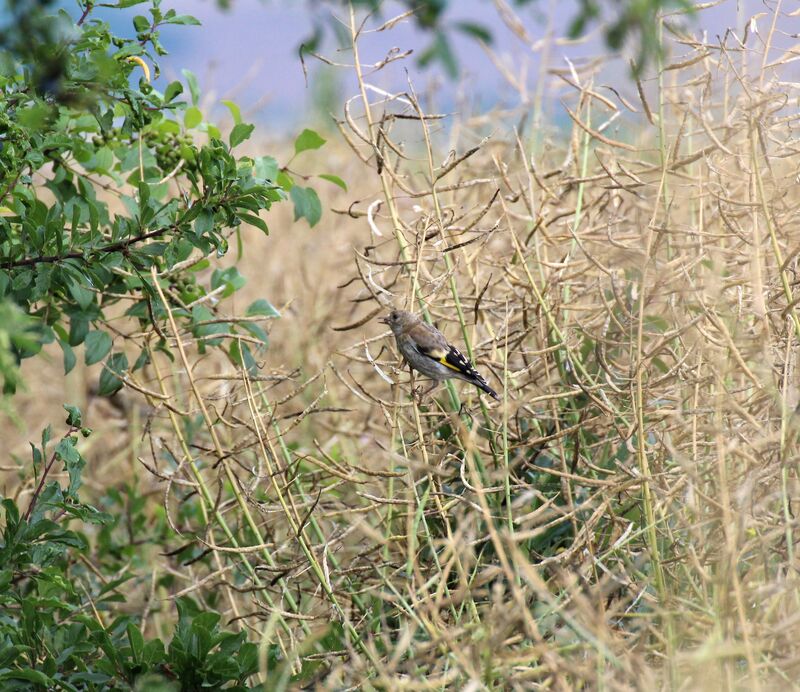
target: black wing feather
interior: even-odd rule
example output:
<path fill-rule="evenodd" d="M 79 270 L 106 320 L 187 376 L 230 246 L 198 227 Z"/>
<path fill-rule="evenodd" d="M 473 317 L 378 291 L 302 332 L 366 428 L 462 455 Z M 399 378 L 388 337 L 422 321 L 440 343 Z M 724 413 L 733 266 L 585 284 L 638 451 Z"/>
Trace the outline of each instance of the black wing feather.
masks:
<path fill-rule="evenodd" d="M 489 394 L 495 399 L 499 399 L 497 393 L 490 387 L 486 381 L 475 369 L 465 356 L 453 346 L 451 344 L 443 356 L 441 351 L 418 348 L 421 353 L 447 367 L 454 371 L 461 379 L 470 382 Z"/>

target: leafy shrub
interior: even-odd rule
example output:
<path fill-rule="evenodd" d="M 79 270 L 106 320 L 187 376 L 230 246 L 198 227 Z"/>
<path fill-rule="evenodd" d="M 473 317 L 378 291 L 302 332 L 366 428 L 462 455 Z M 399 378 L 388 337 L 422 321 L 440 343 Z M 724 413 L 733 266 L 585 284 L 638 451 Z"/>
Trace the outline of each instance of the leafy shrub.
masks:
<path fill-rule="evenodd" d="M 296 182 L 288 166 L 298 154 L 324 146 L 325 139 L 306 129 L 296 139 L 294 157 L 282 167 L 273 156 L 247 157 L 235 151 L 254 132 L 233 102 L 225 102 L 234 122 L 226 137 L 201 109 L 199 86 L 193 74 L 158 88 L 158 58 L 167 53 L 159 38 L 161 26 L 198 24 L 194 18 L 161 7 L 161 0 L 150 0 L 146 13 L 135 15 L 130 36 L 115 36 L 106 18 L 109 11 L 145 4 L 146 0 L 122 0 L 112 5 L 79 0 L 77 16 L 48 8 L 49 2 L 8 0 L 0 29 L 0 375 L 6 396 L 22 384 L 18 364 L 52 342 L 60 344 L 66 373 L 75 366 L 81 344 L 86 365 L 103 363 L 98 392 L 111 396 L 159 350 L 169 354 L 168 317 L 195 340 L 197 349 L 222 348 L 235 366 L 256 369 L 255 350 L 266 346 L 267 334 L 259 322 L 279 315 L 266 298 L 251 303 L 242 319 L 222 313 L 218 306 L 242 287 L 246 279 L 233 267 L 212 269 L 209 257 L 226 255 L 233 240 L 239 257 L 244 250 L 243 225 L 270 232 L 260 213 L 290 198 L 297 218 L 317 224 L 323 211 L 315 189 Z M 26 508 L 10 497 L 2 500 L 2 542 L 0 552 L 0 689 L 241 689 L 258 667 L 255 646 L 246 642 L 246 633 L 224 630 L 212 596 L 202 603 L 183 596 L 177 600 L 177 625 L 169 643 L 142 636 L 139 613 L 125 613 L 123 589 L 138 581 L 144 543 L 163 549 L 171 531 L 164 521 L 148 525 L 135 487 L 106 487 L 97 508 L 78 498 L 84 461 L 77 445 L 81 435 L 90 435 L 77 408 L 68 407 L 67 429 L 57 441 L 46 428 L 39 446 L 32 446 L 34 493 Z M 64 486 L 52 479 L 62 468 L 68 476 Z M 321 175 L 327 182 L 346 187 L 338 176 Z"/>
<path fill-rule="evenodd" d="M 244 690 L 246 678 L 258 670 L 256 645 L 245 642 L 245 632 L 233 633 L 220 628 L 220 615 L 185 597 L 177 600 L 178 622 L 167 647 L 159 638 L 145 639 L 134 616 L 116 614 L 124 598 L 122 587 L 136 576 L 130 569 L 117 570 L 112 553 L 92 552 L 86 532 L 114 523 L 111 516 L 82 501 L 78 493 L 85 461 L 77 446 L 80 435 L 88 436 L 92 432 L 82 427 L 81 414 L 75 407 L 65 407 L 69 413 L 66 431 L 54 445 L 50 427 L 43 432 L 40 447 L 32 446 L 32 462 L 39 481 L 24 512 L 13 498 L 2 499 L 3 521 L 0 555 L 0 682 L 4 690 L 44 689 L 85 690 L 139 689 L 192 690 L 204 688 Z M 51 478 L 62 466 L 69 479 L 64 487 Z"/>
<path fill-rule="evenodd" d="M 150 80 L 158 74 L 157 58 L 166 52 L 159 39 L 160 26 L 198 24 L 194 18 L 163 9 L 160 0 L 151 0 L 148 14 L 134 16 L 132 36 L 114 36 L 107 20 L 95 17 L 95 2 L 79 1 L 80 16 L 75 21 L 65 11 L 49 12 L 41 2 L 8 1 L 8 25 L 0 31 L 0 312 L 5 317 L 0 328 L 0 371 L 7 394 L 20 385 L 15 363 L 39 352 L 43 345 L 56 340 L 63 351 L 65 372 L 76 364 L 75 348 L 83 344 L 87 364 L 106 362 L 99 393 L 109 395 L 119 388 L 130 365 L 118 331 L 109 329 L 109 320 L 124 310 L 148 337 L 167 314 L 155 283 L 165 292 L 178 325 L 190 325 L 202 346 L 223 344 L 214 334 L 242 334 L 264 343 L 265 332 L 253 321 L 217 321 L 216 300 L 229 296 L 245 282 L 235 269 L 214 272 L 207 286 L 198 281 L 198 272 L 208 266 L 208 254 L 225 255 L 234 236 L 241 255 L 243 223 L 269 232 L 259 213 L 291 195 L 297 218 L 306 218 L 312 227 L 321 217 L 321 205 L 313 188 L 296 185 L 289 171 L 269 155 L 255 158 L 235 154 L 236 147 L 249 138 L 255 126 L 243 122 L 236 104 L 226 102 L 235 123 L 227 139 L 200 109 L 200 92 L 195 76 L 185 71 L 185 82 L 173 81 L 160 90 Z M 326 141 L 308 129 L 297 138 L 296 153 L 320 147 Z M 229 355 L 236 364 L 255 362 L 247 343 L 230 348 Z M 264 300 L 250 307 L 249 316 L 271 317 L 278 313 Z M 148 362 L 148 338 L 140 338 L 133 371 Z M 144 4 L 144 0 L 120 0 L 115 8 Z M 157 333 L 154 348 L 166 349 L 162 331 Z"/>

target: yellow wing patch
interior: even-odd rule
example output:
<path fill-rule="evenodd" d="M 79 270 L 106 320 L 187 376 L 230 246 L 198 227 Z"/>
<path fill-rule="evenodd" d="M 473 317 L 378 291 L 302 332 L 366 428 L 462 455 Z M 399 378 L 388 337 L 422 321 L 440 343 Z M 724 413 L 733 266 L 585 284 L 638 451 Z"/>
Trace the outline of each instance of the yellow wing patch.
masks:
<path fill-rule="evenodd" d="M 438 362 L 443 365 L 454 371 L 458 372 L 462 372 L 462 369 L 458 367 L 447 361 L 446 355 L 438 359 Z"/>

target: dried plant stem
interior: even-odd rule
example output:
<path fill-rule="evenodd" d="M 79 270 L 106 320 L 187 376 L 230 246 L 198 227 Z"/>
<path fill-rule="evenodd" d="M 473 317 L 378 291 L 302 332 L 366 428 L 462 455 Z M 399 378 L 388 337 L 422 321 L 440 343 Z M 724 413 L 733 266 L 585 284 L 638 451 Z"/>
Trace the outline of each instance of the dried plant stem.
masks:
<path fill-rule="evenodd" d="M 211 511 L 216 522 L 223 531 L 230 545 L 239 548 L 239 543 L 219 509 L 197 465 L 182 433 L 177 418 L 170 409 L 169 415 L 173 430 L 180 443 L 192 475 L 200 490 L 204 502 L 201 506 L 205 515 L 206 511 Z M 189 364 L 177 327 L 153 267 L 152 274 L 153 284 L 163 303 L 186 374 L 192 384 L 192 390 L 200 404 L 207 427 L 214 429 L 205 406 L 204 401 L 194 382 Z M 216 441 L 218 455 L 240 508 L 248 522 L 253 535 L 259 543 L 264 541 L 244 498 L 239 491 L 239 485 L 226 460 L 214 432 L 211 437 Z M 248 559 L 242 561 L 255 585 L 263 590 L 264 599 L 274 608 L 272 599 Z M 167 395 L 166 385 L 157 368 L 155 359 L 154 362 L 162 394 Z M 293 608 L 297 607 L 293 597 L 283 584 L 284 596 Z M 275 566 L 268 551 L 264 550 L 262 554 L 268 564 Z M 289 625 L 282 619 L 282 625 L 289 631 Z"/>

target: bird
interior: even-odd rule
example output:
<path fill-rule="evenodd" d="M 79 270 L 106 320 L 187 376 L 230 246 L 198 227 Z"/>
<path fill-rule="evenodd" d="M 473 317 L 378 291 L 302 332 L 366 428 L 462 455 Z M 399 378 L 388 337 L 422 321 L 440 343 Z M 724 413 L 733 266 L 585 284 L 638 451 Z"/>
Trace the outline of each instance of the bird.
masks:
<path fill-rule="evenodd" d="M 425 376 L 434 380 L 434 388 L 437 383 L 454 377 L 471 383 L 497 400 L 499 400 L 498 394 L 475 369 L 469 361 L 456 347 L 449 343 L 443 334 L 434 326 L 425 322 L 416 315 L 407 311 L 393 309 L 387 317 L 381 318 L 381 322 L 389 326 L 395 338 L 399 350 L 410 367 Z"/>

